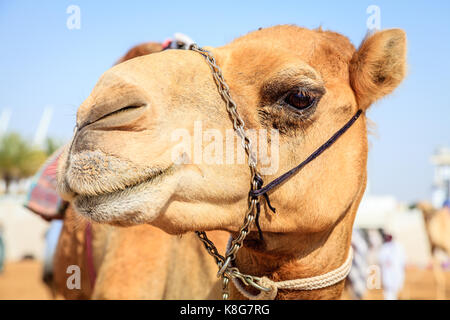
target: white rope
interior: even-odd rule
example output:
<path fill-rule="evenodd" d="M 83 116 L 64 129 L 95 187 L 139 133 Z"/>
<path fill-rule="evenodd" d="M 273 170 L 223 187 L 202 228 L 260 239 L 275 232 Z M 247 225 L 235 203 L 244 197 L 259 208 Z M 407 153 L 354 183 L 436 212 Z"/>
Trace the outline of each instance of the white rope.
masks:
<path fill-rule="evenodd" d="M 320 289 L 328 287 L 338 283 L 346 278 L 350 271 L 352 265 L 353 253 L 352 247 L 350 247 L 348 257 L 342 265 L 336 269 L 324 274 L 317 276 L 305 278 L 275 282 L 266 277 L 262 277 L 258 284 L 264 287 L 272 289 L 268 292 L 262 291 L 256 295 L 249 293 L 237 279 L 233 277 L 232 282 L 241 294 L 251 300 L 271 300 L 275 299 L 279 289 L 298 290 L 307 291 Z"/>

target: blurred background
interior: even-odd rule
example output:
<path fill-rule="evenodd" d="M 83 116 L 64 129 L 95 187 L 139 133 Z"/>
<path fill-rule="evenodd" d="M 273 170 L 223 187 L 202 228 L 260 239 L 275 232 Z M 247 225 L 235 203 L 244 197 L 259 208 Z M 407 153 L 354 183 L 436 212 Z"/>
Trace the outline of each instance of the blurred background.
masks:
<path fill-rule="evenodd" d="M 389 298 L 390 292 L 383 292 L 383 284 L 372 283 L 371 277 L 394 262 L 399 265 L 393 280 L 399 282 L 394 299 L 450 299 L 450 212 L 448 208 L 450 193 L 450 64 L 448 57 L 450 46 L 450 2 L 446 1 L 331 1 L 231 1 L 214 3 L 201 1 L 50 1 L 0 1 L 0 299 L 45 299 L 53 297 L 42 281 L 43 262 L 45 255 L 45 236 L 50 224 L 24 207 L 35 175 L 49 156 L 72 137 L 77 108 L 89 94 L 99 77 L 134 45 L 150 41 L 162 43 L 178 32 L 186 34 L 201 46 L 220 46 L 250 31 L 279 24 L 294 24 L 309 28 L 319 27 L 345 34 L 356 47 L 372 29 L 403 28 L 408 36 L 408 76 L 394 94 L 375 104 L 367 113 L 372 122 L 368 168 L 369 184 L 355 223 L 354 245 L 358 252 L 350 280 L 349 298 L 381 299 Z M 394 243 L 396 250 L 383 248 Z M 395 255 L 392 261 L 385 258 Z"/>

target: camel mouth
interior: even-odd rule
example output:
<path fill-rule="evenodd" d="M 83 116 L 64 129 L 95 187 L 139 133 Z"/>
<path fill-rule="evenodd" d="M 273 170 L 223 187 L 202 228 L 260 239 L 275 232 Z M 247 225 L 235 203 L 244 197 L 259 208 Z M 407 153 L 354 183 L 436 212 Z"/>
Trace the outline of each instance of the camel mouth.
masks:
<path fill-rule="evenodd" d="M 73 204 L 75 210 L 83 216 L 95 222 L 112 224 L 124 226 L 147 223 L 157 217 L 169 200 L 177 184 L 176 165 L 172 163 L 164 163 L 155 159 L 152 164 L 143 166 L 122 158 L 96 150 L 85 150 L 81 152 L 69 154 L 60 170 L 60 175 L 58 181 L 58 190 L 64 200 L 69 201 Z"/>

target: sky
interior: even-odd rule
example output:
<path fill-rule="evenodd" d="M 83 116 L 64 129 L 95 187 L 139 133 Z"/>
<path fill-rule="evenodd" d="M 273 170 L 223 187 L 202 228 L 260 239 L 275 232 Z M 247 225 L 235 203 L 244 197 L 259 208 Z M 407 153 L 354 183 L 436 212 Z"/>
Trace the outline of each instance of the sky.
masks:
<path fill-rule="evenodd" d="M 373 105 L 367 115 L 375 124 L 369 137 L 370 145 L 368 169 L 370 193 L 380 195 L 390 195 L 407 202 L 430 198 L 434 171 L 429 159 L 437 147 L 450 145 L 450 60 L 447 55 L 450 50 L 450 1 L 378 1 L 374 0 L 256 1 L 109 1 L 64 1 L 0 0 L 0 113 L 9 108 L 12 112 L 7 130 L 19 132 L 30 139 L 34 136 L 45 108 L 50 106 L 54 110 L 47 134 L 64 142 L 69 140 L 73 131 L 77 108 L 89 94 L 101 74 L 113 65 L 117 59 L 133 45 L 148 41 L 162 41 L 178 32 L 186 33 L 201 46 L 220 46 L 254 29 L 280 24 L 293 24 L 310 28 L 320 27 L 347 35 L 356 47 L 367 33 L 367 22 L 374 13 L 366 11 L 369 6 L 375 5 L 379 7 L 381 28 L 403 28 L 408 35 L 408 76 L 395 93 Z M 70 29 L 66 24 L 74 13 L 66 9 L 75 4 L 80 10 L 80 28 Z"/>

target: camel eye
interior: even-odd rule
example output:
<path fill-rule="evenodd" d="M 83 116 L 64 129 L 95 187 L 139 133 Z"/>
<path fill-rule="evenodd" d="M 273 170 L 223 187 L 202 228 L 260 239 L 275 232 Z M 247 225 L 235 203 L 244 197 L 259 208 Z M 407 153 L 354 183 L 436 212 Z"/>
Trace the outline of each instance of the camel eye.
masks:
<path fill-rule="evenodd" d="M 298 110 L 304 110 L 309 108 L 315 105 L 316 99 L 316 98 L 312 96 L 307 93 L 300 91 L 298 92 L 293 92 L 288 94 L 285 99 L 285 102 L 292 107 Z"/>

